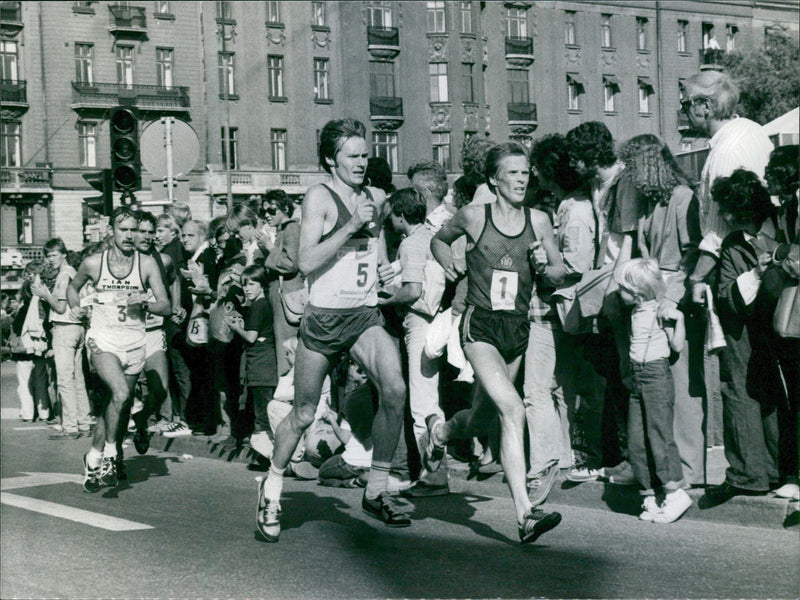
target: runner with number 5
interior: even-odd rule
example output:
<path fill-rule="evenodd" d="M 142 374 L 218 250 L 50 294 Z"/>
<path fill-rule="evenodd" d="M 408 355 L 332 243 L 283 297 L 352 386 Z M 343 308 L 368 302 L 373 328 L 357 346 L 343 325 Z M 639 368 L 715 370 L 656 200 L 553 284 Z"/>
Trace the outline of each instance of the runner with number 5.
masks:
<path fill-rule="evenodd" d="M 514 385 L 529 339 L 529 311 L 535 273 L 557 282 L 564 273 L 562 260 L 555 243 L 551 225 L 547 214 L 522 206 L 531 172 L 525 149 L 514 142 L 496 146 L 486 155 L 485 180 L 497 201 L 488 204 L 465 206 L 440 230 L 431 242 L 432 253 L 445 270 L 447 278 L 454 281 L 466 273 L 468 279 L 467 308 L 462 317 L 460 335 L 465 354 L 473 368 L 480 387 L 472 408 L 458 412 L 447 422 L 434 413 L 427 418 L 429 441 L 423 459 L 427 470 L 434 471 L 443 457 L 446 443 L 450 440 L 468 438 L 483 432 L 495 413 L 499 413 L 501 429 L 501 460 L 515 507 L 519 535 L 521 543 L 530 543 L 560 523 L 560 513 L 547 513 L 532 506 L 527 492 L 524 445 L 525 407 Z M 466 266 L 454 262 L 450 245 L 464 234 L 467 238 Z"/>
<path fill-rule="evenodd" d="M 131 401 L 131 391 L 145 363 L 145 316 L 147 312 L 163 316 L 169 315 L 171 307 L 157 264 L 152 257 L 139 253 L 135 248 L 135 239 L 139 226 L 136 214 L 129 208 L 123 206 L 115 209 L 109 219 L 112 244 L 109 249 L 84 259 L 67 290 L 67 300 L 73 311 L 79 311 L 81 302 L 79 291 L 90 280 L 93 284 L 97 294 L 88 298 L 92 305 L 90 326 L 86 338 L 93 366 L 110 391 L 110 398 L 94 429 L 91 449 L 84 457 L 84 491 L 92 493 L 97 492 L 102 485 L 116 486 L 118 479 L 118 457 L 117 440 L 120 416 L 126 403 Z"/>
<path fill-rule="evenodd" d="M 406 390 L 402 375 L 399 351 L 384 328 L 384 322 L 377 305 L 378 274 L 388 277 L 390 271 L 380 224 L 385 195 L 381 190 L 367 186 L 364 179 L 369 155 L 364 124 L 351 119 L 329 121 L 320 133 L 319 163 L 330 175 L 329 182 L 309 187 L 303 202 L 299 246 L 299 267 L 309 282 L 309 301 L 301 321 L 295 360 L 295 396 L 292 411 L 277 428 L 270 472 L 259 486 L 257 527 L 264 540 L 277 543 L 280 532 L 279 512 L 284 470 L 303 433 L 313 421 L 324 378 L 341 352 L 349 352 L 379 390 L 379 408 L 373 423 L 373 456 L 369 479 L 362 502 L 363 511 L 392 527 L 410 526 L 410 519 L 398 509 L 387 490 L 389 469 L 401 430 Z"/>

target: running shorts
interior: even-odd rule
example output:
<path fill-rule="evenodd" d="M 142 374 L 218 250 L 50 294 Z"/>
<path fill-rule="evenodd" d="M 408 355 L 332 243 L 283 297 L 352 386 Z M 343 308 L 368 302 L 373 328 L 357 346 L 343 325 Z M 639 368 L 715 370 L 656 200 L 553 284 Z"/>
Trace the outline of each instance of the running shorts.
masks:
<path fill-rule="evenodd" d="M 460 338 L 462 347 L 468 343 L 477 342 L 483 342 L 494 346 L 507 363 L 525 354 L 529 340 L 530 322 L 527 315 L 515 315 L 494 311 L 488 311 L 468 304 L 460 325 Z"/>
<path fill-rule="evenodd" d="M 146 360 L 158 352 L 167 352 L 166 335 L 163 328 L 157 328 L 159 329 L 147 330 L 145 336 L 145 360 Z"/>
<path fill-rule="evenodd" d="M 298 334 L 306 348 L 329 357 L 344 351 L 348 351 L 365 331 L 375 326 L 384 327 L 385 321 L 378 307 L 362 307 L 354 309 L 331 309 L 315 307 L 309 304 L 306 308 L 300 323 Z"/>
<path fill-rule="evenodd" d="M 86 345 L 92 355 L 99 353 L 110 353 L 117 357 L 120 362 L 123 371 L 125 375 L 137 375 L 143 370 L 145 361 L 145 346 L 141 346 L 136 348 L 125 350 L 119 349 L 110 344 L 106 341 L 97 339 L 92 337 L 87 337 Z"/>

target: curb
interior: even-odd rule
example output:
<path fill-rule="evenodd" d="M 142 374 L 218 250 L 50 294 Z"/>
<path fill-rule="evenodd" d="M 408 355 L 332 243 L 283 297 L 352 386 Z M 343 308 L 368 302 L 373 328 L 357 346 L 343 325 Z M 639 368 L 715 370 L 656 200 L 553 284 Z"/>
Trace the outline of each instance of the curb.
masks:
<path fill-rule="evenodd" d="M 703 495 L 703 490 L 693 489 L 688 492 L 694 503 L 681 519 L 687 520 L 710 521 L 749 527 L 780 529 L 798 525 L 798 503 L 772 496 L 738 496 L 719 506 L 704 510 L 698 509 L 697 502 Z M 548 503 L 604 510 L 636 517 L 641 511 L 641 499 L 635 486 L 622 486 L 600 481 L 591 481 L 576 483 L 568 481 L 560 474 L 548 498 Z M 223 451 L 220 442 L 215 442 L 205 436 L 192 436 L 169 438 L 156 434 L 151 439 L 150 449 L 246 464 L 259 455 L 248 447 L 240 451 Z M 455 492 L 496 497 L 507 497 L 509 493 L 501 472 L 480 480 L 470 477 L 469 465 L 448 457 L 451 490 Z"/>

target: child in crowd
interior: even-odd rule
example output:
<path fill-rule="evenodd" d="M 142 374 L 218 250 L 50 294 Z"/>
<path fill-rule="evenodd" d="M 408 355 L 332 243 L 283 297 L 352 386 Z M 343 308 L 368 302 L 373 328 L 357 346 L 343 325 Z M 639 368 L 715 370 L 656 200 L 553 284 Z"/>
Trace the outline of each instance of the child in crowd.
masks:
<path fill-rule="evenodd" d="M 685 342 L 684 314 L 676 308 L 660 308 L 659 303 L 665 289 L 661 271 L 656 260 L 639 258 L 624 263 L 614 274 L 621 300 L 627 305 L 633 306 L 630 323 L 630 360 L 633 387 L 629 403 L 628 442 L 629 458 L 636 479 L 643 489 L 643 511 L 638 518 L 658 523 L 669 523 L 678 519 L 691 505 L 692 501 L 683 488 L 683 477 L 681 463 L 673 433 L 675 391 L 669 360 L 671 352 L 681 352 Z M 660 505 L 656 498 L 656 488 L 662 488 L 665 496 Z"/>
<path fill-rule="evenodd" d="M 272 308 L 265 296 L 267 284 L 266 270 L 263 265 L 256 264 L 246 267 L 242 273 L 242 282 L 245 298 L 250 304 L 244 319 L 231 312 L 225 319 L 232 331 L 242 337 L 245 343 L 245 375 L 248 388 L 248 402 L 252 401 L 255 418 L 254 432 L 250 440 L 251 447 L 267 459 L 272 457 L 272 444 L 267 409 L 267 405 L 272 398 L 277 384 L 277 368 Z"/>

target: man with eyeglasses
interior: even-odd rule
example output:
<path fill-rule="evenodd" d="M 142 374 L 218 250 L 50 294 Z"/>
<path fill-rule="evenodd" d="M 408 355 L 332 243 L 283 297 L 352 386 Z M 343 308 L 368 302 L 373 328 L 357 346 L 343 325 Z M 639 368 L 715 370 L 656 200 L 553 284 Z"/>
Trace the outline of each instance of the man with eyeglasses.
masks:
<path fill-rule="evenodd" d="M 691 76 L 684 82 L 684 98 L 680 104 L 692 127 L 708 136 L 710 150 L 702 171 L 698 193 L 701 209 L 701 226 L 703 237 L 700 247 L 702 254 L 690 278 L 693 288 L 693 299 L 698 303 L 704 302 L 705 278 L 716 266 L 722 240 L 729 231 L 729 227 L 720 215 L 718 207 L 711 197 L 711 188 L 716 179 L 729 176 L 738 168 L 750 170 L 763 179 L 765 171 L 773 145 L 759 124 L 735 114 L 734 111 L 739 99 L 739 90 L 733 81 L 725 74 L 709 70 Z"/>

